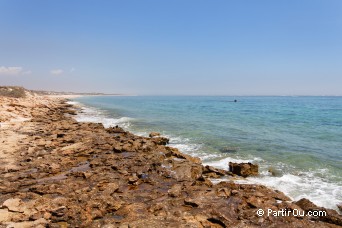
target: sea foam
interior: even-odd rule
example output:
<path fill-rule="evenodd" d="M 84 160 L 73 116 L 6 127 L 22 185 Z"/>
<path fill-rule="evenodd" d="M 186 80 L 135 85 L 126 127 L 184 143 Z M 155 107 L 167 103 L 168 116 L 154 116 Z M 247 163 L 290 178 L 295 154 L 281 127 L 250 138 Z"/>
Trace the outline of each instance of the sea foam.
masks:
<path fill-rule="evenodd" d="M 85 106 L 78 102 L 74 101 L 70 101 L 67 103 L 72 104 L 81 109 L 81 110 L 75 117 L 76 120 L 80 122 L 89 122 L 102 123 L 106 128 L 111 127 L 118 125 L 123 128 L 128 129 L 134 119 L 129 117 L 125 117 L 115 118 L 110 117 L 103 111 L 96 108 Z"/>
<path fill-rule="evenodd" d="M 163 136 L 170 138 L 170 146 L 174 147 L 185 153 L 202 159 L 204 165 L 208 165 L 227 170 L 229 162 L 235 162 L 239 163 L 246 162 L 258 163 L 260 167 L 260 175 L 256 177 L 241 178 L 234 180 L 238 183 L 261 184 L 282 191 L 294 200 L 298 200 L 302 198 L 307 198 L 319 206 L 335 209 L 337 209 L 336 205 L 342 198 L 342 186 L 338 183 L 330 182 L 325 178 L 321 177 L 328 175 L 327 171 L 322 169 L 308 172 L 290 172 L 294 169 L 287 164 L 279 162 L 275 164 L 270 164 L 259 157 L 249 157 L 248 159 L 240 157 L 230 157 L 222 153 L 214 153 L 208 152 L 203 144 L 195 143 L 190 139 L 165 132 L 161 132 Z M 75 118 L 79 122 L 97 122 L 101 123 L 106 127 L 118 125 L 127 130 L 131 131 L 135 134 L 147 137 L 149 133 L 145 128 L 143 131 L 137 130 L 133 130 L 131 126 L 135 119 L 128 117 L 113 118 L 110 114 L 103 110 L 87 106 L 75 101 L 71 101 L 67 103 L 78 106 L 81 110 Z M 267 170 L 271 166 L 282 171 L 281 176 L 272 176 Z"/>

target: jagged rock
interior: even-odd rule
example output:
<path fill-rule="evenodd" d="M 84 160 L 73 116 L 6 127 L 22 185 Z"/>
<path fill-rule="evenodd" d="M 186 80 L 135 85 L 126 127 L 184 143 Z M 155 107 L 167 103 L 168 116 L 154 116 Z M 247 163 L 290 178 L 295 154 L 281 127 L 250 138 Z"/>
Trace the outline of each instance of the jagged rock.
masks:
<path fill-rule="evenodd" d="M 57 208 L 55 208 L 49 212 L 53 215 L 52 216 L 62 217 L 60 216 L 63 216 L 65 213 L 66 215 L 67 210 L 66 206 L 61 206 Z"/>
<path fill-rule="evenodd" d="M 23 212 L 23 208 L 21 206 L 22 202 L 21 199 L 17 198 L 10 198 L 12 199 L 8 199 L 2 204 L 2 208 L 8 208 L 9 211 L 16 212 Z"/>
<path fill-rule="evenodd" d="M 237 163 L 229 162 L 229 171 L 232 172 L 232 173 L 243 177 L 254 176 L 258 175 L 258 165 L 255 165 L 251 163 Z"/>
<path fill-rule="evenodd" d="M 187 198 L 185 199 L 184 200 L 184 204 L 187 205 L 191 206 L 192 207 L 198 207 L 199 205 L 199 204 L 195 199 Z"/>
<path fill-rule="evenodd" d="M 228 197 L 232 194 L 231 193 L 227 188 L 218 188 L 217 191 L 217 195 L 223 197 Z"/>
<path fill-rule="evenodd" d="M 199 179 L 202 175 L 202 172 L 203 168 L 201 165 L 193 164 L 192 164 L 187 161 L 185 162 L 178 162 L 174 165 L 172 169 L 174 173 L 173 174 L 174 177 L 179 181 L 183 181 L 187 180 L 187 181 L 191 180 L 195 180 Z"/>
<path fill-rule="evenodd" d="M 125 133 L 125 130 L 123 128 L 116 126 L 114 127 L 110 127 L 106 129 L 107 132 L 112 134 L 117 133 Z"/>
<path fill-rule="evenodd" d="M 153 142 L 157 145 L 167 145 L 169 143 L 169 139 L 164 137 L 156 137 L 151 139 L 152 141 Z"/>
<path fill-rule="evenodd" d="M 234 189 L 235 190 L 231 190 L 231 194 L 234 195 L 236 195 L 240 192 L 238 191 Z"/>
<path fill-rule="evenodd" d="M 340 203 L 336 205 L 341 212 L 342 212 L 342 203 Z"/>
<path fill-rule="evenodd" d="M 160 137 L 158 136 L 162 135 L 158 132 L 151 132 L 149 135 L 150 138 L 156 137 Z"/>
<path fill-rule="evenodd" d="M 169 191 L 168 189 L 168 194 L 172 197 L 179 197 L 181 195 L 182 187 L 180 184 L 175 184 Z"/>
<path fill-rule="evenodd" d="M 189 161 L 197 164 L 201 164 L 201 159 L 199 158 L 190 156 L 180 152 L 177 148 L 167 147 L 165 147 L 166 151 L 167 151 L 166 154 L 167 157 L 174 157 L 188 160 Z"/>
<path fill-rule="evenodd" d="M 66 110 L 65 113 L 67 113 L 71 115 L 77 115 L 76 111 L 74 110 Z"/>
<path fill-rule="evenodd" d="M 298 201 L 294 203 L 299 206 L 301 208 L 306 212 L 316 212 L 316 215 L 318 216 L 312 216 L 314 217 L 318 220 L 337 225 L 342 226 L 342 216 L 340 215 L 335 211 L 330 209 L 326 209 L 322 207 L 319 207 L 306 198 L 303 198 Z M 318 214 L 321 213 L 323 214 Z"/>
<path fill-rule="evenodd" d="M 303 198 L 299 200 L 294 203 L 299 206 L 304 210 L 307 211 L 311 210 L 316 209 L 319 207 L 317 206 L 309 200 L 305 198 Z"/>
<path fill-rule="evenodd" d="M 223 176 L 227 175 L 227 171 L 221 169 L 215 168 L 211 166 L 207 166 L 209 165 L 205 166 L 203 170 L 203 174 L 207 174 L 208 176 L 208 174 L 213 173 L 217 175 L 219 178 L 219 176 Z"/>
<path fill-rule="evenodd" d="M 246 201 L 250 207 L 251 206 L 253 208 L 261 208 L 263 206 L 263 202 L 260 198 L 253 196 L 251 196 L 251 197 L 246 200 Z"/>
<path fill-rule="evenodd" d="M 135 174 L 134 173 L 131 177 L 130 176 L 128 180 L 130 184 L 133 184 L 139 180 L 139 177 Z"/>

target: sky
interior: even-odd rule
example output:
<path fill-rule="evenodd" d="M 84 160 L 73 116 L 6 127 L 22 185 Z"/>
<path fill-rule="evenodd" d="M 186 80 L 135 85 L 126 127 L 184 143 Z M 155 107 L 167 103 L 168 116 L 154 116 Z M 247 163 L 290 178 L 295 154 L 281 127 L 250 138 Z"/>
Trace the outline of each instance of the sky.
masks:
<path fill-rule="evenodd" d="M 83 0 L 20 0 L 0 0 L 0 85 L 19 85 L 31 89 L 62 91 L 119 93 L 142 95 L 342 95 L 342 0 L 288 0 L 284 1 L 264 0 L 143 0 L 99 0 L 95 1 Z"/>

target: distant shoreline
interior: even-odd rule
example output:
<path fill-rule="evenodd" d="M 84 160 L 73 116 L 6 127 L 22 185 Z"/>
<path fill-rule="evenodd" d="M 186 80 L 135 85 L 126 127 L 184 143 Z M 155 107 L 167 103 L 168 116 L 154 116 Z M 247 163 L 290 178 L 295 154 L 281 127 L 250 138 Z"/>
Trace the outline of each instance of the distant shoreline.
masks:
<path fill-rule="evenodd" d="M 34 90 L 30 90 L 30 92 L 40 95 L 48 95 L 65 96 L 121 96 L 125 94 L 112 94 L 100 93 L 92 92 L 86 93 L 68 92 L 64 92 L 46 91 Z"/>
<path fill-rule="evenodd" d="M 122 95 L 116 94 L 118 95 L 110 94 L 100 94 L 102 95 L 96 94 L 55 94 L 51 95 L 44 95 L 52 98 L 56 97 L 54 98 L 61 98 L 70 99 L 82 97 L 93 96 L 119 96 L 117 97 L 124 96 L 135 96 L 133 95 Z"/>

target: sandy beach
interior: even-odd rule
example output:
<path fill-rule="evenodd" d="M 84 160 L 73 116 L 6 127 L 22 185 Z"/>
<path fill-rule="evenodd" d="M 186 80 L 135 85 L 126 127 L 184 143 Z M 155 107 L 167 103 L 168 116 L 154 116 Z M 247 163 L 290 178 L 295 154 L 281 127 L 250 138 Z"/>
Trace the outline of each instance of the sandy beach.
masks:
<path fill-rule="evenodd" d="M 273 190 L 261 185 L 237 184 L 232 181 L 213 184 L 211 180 L 229 176 L 233 180 L 237 174 L 242 176 L 255 175 L 255 169 L 239 172 L 222 170 L 202 165 L 200 159 L 189 156 L 176 149 L 167 146 L 169 140 L 154 132 L 148 137 L 137 136 L 118 127 L 104 128 L 102 124 L 92 123 L 79 123 L 73 117 L 78 113 L 72 105 L 66 103 L 66 97 L 56 96 L 37 96 L 29 95 L 25 98 L 0 97 L 0 137 L 1 141 L 0 154 L 0 227 L 258 227 L 342 227 L 342 217 L 335 210 L 318 207 L 305 198 L 295 202 L 281 192 Z M 283 211 L 304 213 L 315 212 L 325 212 L 316 216 L 278 216 L 268 211 L 276 212 Z M 258 210 L 264 210 L 264 215 L 257 215 Z M 242 169 L 241 164 L 235 164 L 238 169 Z"/>

